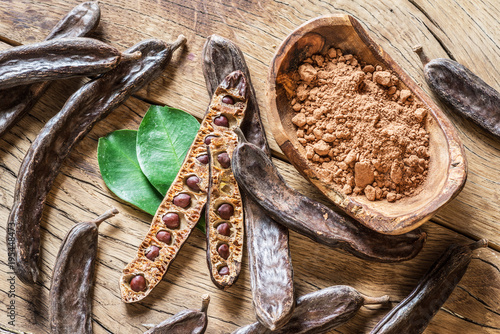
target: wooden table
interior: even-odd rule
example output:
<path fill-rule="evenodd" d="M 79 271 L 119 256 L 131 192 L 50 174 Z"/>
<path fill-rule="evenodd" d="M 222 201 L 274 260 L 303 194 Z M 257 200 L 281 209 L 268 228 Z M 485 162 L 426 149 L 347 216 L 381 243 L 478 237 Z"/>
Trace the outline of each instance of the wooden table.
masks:
<path fill-rule="evenodd" d="M 419 59 L 412 51 L 412 46 L 421 42 L 431 58 L 446 57 L 455 59 L 469 68 L 496 89 L 500 91 L 500 3 L 496 0 L 472 1 L 441 0 L 374 1 L 356 0 L 322 1 L 271 1 L 99 0 L 102 11 L 100 27 L 93 36 L 123 49 L 147 38 L 159 38 L 172 42 L 181 32 L 188 38 L 184 52 L 177 52 L 170 67 L 160 78 L 131 98 L 104 120 L 75 148 L 65 163 L 48 197 L 42 223 L 41 280 L 34 288 L 15 281 L 15 298 L 6 295 L 10 288 L 4 236 L 0 237 L 3 255 L 0 259 L 0 323 L 7 324 L 7 305 L 15 299 L 16 311 L 15 329 L 47 333 L 49 284 L 56 254 L 63 238 L 74 223 L 92 219 L 112 206 L 119 208 L 121 214 L 101 225 L 93 305 L 93 328 L 96 333 L 143 333 L 145 324 L 157 323 L 186 308 L 200 308 L 200 295 L 208 292 L 211 296 L 208 333 L 228 333 L 240 326 L 254 322 L 246 252 L 241 275 L 236 285 L 226 292 L 218 290 L 210 281 L 205 258 L 205 238 L 197 229 L 191 236 L 159 286 L 142 302 L 130 305 L 122 303 L 119 296 L 118 280 L 122 269 L 133 257 L 140 242 L 148 229 L 151 217 L 117 198 L 107 189 L 100 176 L 96 156 L 97 139 L 116 129 L 136 129 L 150 104 L 165 104 L 185 110 L 197 117 L 202 117 L 209 102 L 201 69 L 200 52 L 207 36 L 217 34 L 233 40 L 244 52 L 255 85 L 275 163 L 290 185 L 313 198 L 327 202 L 284 158 L 274 140 L 266 119 L 265 92 L 267 69 L 276 48 L 284 37 L 297 26 L 311 18 L 327 13 L 347 13 L 358 19 L 378 43 L 427 91 Z M 466 275 L 428 327 L 425 333 L 500 333 L 500 153 L 500 142 L 472 123 L 444 109 L 458 129 L 466 151 L 469 167 L 468 181 L 460 195 L 423 226 L 429 237 L 423 251 L 413 260 L 398 264 L 382 264 L 363 261 L 345 253 L 322 246 L 291 232 L 290 245 L 294 268 L 296 292 L 300 295 L 335 284 L 348 284 L 369 295 L 389 294 L 394 301 L 399 301 L 408 294 L 431 264 L 451 242 L 465 243 L 472 239 L 489 238 L 491 247 L 476 252 Z M 5 235 L 5 225 L 12 203 L 17 173 L 25 153 L 41 128 L 62 106 L 66 99 L 82 84 L 78 79 L 55 83 L 32 111 L 0 140 L 0 206 L 1 234 Z M 0 2 L 0 38 L 2 48 L 41 41 L 58 20 L 79 2 L 72 0 L 5 0 Z M 354 319 L 331 333 L 367 333 L 388 310 L 363 308 Z"/>

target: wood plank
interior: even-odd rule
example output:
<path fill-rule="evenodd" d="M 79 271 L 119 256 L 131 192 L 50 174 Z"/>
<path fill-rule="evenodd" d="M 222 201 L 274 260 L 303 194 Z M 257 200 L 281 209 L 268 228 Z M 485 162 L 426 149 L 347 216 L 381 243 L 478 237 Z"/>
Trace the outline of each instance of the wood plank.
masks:
<path fill-rule="evenodd" d="M 162 282 L 144 302 L 128 306 L 120 301 L 118 283 L 121 270 L 132 257 L 149 226 L 151 216 L 121 201 L 106 188 L 100 176 L 96 159 L 97 138 L 117 129 L 137 127 L 148 106 L 142 99 L 181 108 L 200 118 L 208 103 L 200 62 L 201 49 L 207 36 L 214 33 L 233 39 L 242 49 L 248 62 L 265 120 L 265 84 L 268 64 L 281 40 L 298 25 L 315 16 L 337 11 L 349 13 L 359 19 L 381 45 L 426 89 L 419 60 L 410 49 L 417 42 L 422 42 L 431 57 L 451 55 L 482 77 L 496 89 L 500 89 L 498 62 L 500 58 L 498 23 L 499 5 L 493 0 L 463 5 L 451 0 L 440 1 L 412 0 L 395 5 L 389 1 L 372 2 L 360 0 L 327 3 L 315 0 L 287 3 L 275 1 L 263 2 L 216 2 L 209 5 L 204 1 L 102 0 L 102 24 L 95 36 L 123 48 L 150 37 L 172 40 L 181 32 L 188 37 L 188 49 L 174 57 L 172 66 L 157 80 L 102 121 L 73 151 L 65 163 L 48 198 L 42 222 L 42 282 L 33 289 L 16 280 L 16 328 L 41 333 L 47 333 L 48 297 L 51 273 L 60 243 L 75 222 L 91 219 L 111 206 L 119 207 L 121 214 L 101 225 L 93 309 L 94 333 L 140 333 L 144 331 L 143 323 L 157 323 L 186 308 L 199 308 L 201 294 L 208 292 L 212 296 L 207 333 L 226 333 L 254 321 L 246 256 L 239 281 L 227 293 L 216 289 L 211 282 L 206 265 L 204 235 L 195 230 Z M 348 284 L 369 295 L 389 294 L 394 301 L 402 300 L 413 288 L 430 265 L 450 243 L 470 240 L 451 229 L 476 237 L 489 237 L 500 250 L 500 236 L 498 231 L 500 192 L 500 144 L 469 122 L 450 114 L 464 141 L 469 161 L 469 177 L 464 191 L 435 217 L 442 226 L 430 222 L 423 225 L 430 237 L 423 251 L 416 259 L 400 264 L 371 263 L 314 243 L 292 232 L 290 241 L 294 267 L 296 292 L 300 295 L 335 284 Z M 424 333 L 500 333 L 500 258 L 498 252 L 490 248 L 477 251 L 466 276 Z M 0 140 L 0 220 L 6 221 L 10 211 L 17 172 L 30 143 L 48 119 L 61 108 L 65 100 L 82 82 L 78 80 L 68 80 L 54 85 L 31 113 Z M 42 40 L 55 23 L 79 1 L 48 0 L 42 1 L 0 1 L 0 39 L 26 43 Z M 330 333 L 367 333 L 388 310 L 364 308 L 352 321 Z M 285 161 L 275 159 L 276 164 L 290 185 L 307 195 L 326 203 L 325 199 Z M 0 258 L 0 307 L 7 311 L 10 273 L 5 258 Z M 266 121 L 267 135 L 277 157 L 279 152 Z M 0 237 L 0 247 L 5 248 L 5 239 Z M 5 234 L 5 226 L 0 224 L 0 234 Z M 0 49 L 9 45 L 0 43 Z"/>

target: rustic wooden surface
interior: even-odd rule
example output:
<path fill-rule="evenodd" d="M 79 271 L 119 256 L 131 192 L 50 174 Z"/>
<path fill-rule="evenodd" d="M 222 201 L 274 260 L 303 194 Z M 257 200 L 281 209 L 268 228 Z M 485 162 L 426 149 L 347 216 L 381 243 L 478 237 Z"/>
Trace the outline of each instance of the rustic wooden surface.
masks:
<path fill-rule="evenodd" d="M 205 260 L 205 238 L 197 229 L 190 237 L 161 284 L 142 302 L 127 306 L 120 301 L 118 283 L 121 269 L 133 258 L 136 249 L 148 229 L 151 216 L 121 201 L 106 188 L 100 176 L 96 159 L 97 139 L 112 131 L 125 128 L 136 129 L 150 103 L 164 104 L 183 109 L 201 118 L 209 101 L 201 71 L 200 54 L 206 37 L 215 33 L 234 40 L 245 54 L 267 127 L 264 100 L 267 67 L 280 41 L 299 24 L 319 15 L 340 12 L 352 15 L 360 21 L 378 43 L 427 91 L 418 57 L 410 50 L 414 44 L 421 43 L 430 57 L 451 57 L 468 67 L 496 89 L 500 91 L 500 20 L 500 3 L 495 0 L 476 2 L 445 0 L 369 1 L 361 0 L 317 1 L 251 1 L 211 2 L 205 1 L 101 0 L 101 24 L 94 36 L 123 49 L 145 38 L 161 38 L 172 42 L 180 32 L 188 38 L 187 49 L 176 54 L 171 67 L 157 80 L 121 106 L 102 122 L 74 149 L 56 180 L 46 204 L 42 223 L 41 282 L 34 287 L 15 282 L 16 329 L 47 334 L 47 306 L 51 273 L 57 251 L 64 236 L 75 222 L 92 219 L 114 205 L 122 212 L 101 225 L 93 308 L 94 333 L 142 333 L 145 329 L 142 324 L 156 323 L 186 308 L 200 308 L 200 295 L 208 292 L 211 296 L 208 333 L 228 333 L 240 326 L 254 322 L 247 264 L 245 259 L 239 281 L 227 292 L 220 291 L 211 284 Z M 370 263 L 314 243 L 292 232 L 290 242 L 297 294 L 301 295 L 333 284 L 348 284 L 369 295 L 389 294 L 394 301 L 402 300 L 413 288 L 430 265 L 451 242 L 465 242 L 482 237 L 490 239 L 491 247 L 477 252 L 464 278 L 427 329 L 425 333 L 500 333 L 500 207 L 500 143 L 481 129 L 444 109 L 458 129 L 465 147 L 469 165 L 468 181 L 460 195 L 423 226 L 430 236 L 423 251 L 413 260 L 399 264 Z M 41 128 L 62 106 L 66 98 L 77 89 L 81 80 L 56 82 L 30 114 L 0 139 L 0 221 L 0 234 L 5 236 L 5 224 L 10 210 L 17 173 L 25 153 Z M 3 0 L 0 4 L 0 48 L 41 41 L 56 22 L 79 1 L 70 0 Z M 275 162 L 291 186 L 320 201 L 326 200 L 286 162 L 266 126 L 268 138 L 275 155 Z M 388 309 L 363 309 L 353 320 L 331 333 L 367 333 Z M 0 259 L 0 324 L 7 324 L 7 306 L 13 299 L 7 296 L 10 287 L 4 236 L 0 238 L 3 255 Z"/>

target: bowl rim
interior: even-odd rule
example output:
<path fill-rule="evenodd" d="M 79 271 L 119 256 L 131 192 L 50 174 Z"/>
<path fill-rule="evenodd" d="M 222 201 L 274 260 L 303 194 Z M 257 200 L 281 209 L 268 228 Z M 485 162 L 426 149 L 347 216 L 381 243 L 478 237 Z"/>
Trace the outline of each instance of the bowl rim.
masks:
<path fill-rule="evenodd" d="M 381 233 L 388 234 L 402 234 L 410 231 L 420 226 L 432 217 L 436 211 L 456 197 L 463 188 L 467 177 L 467 163 L 464 149 L 455 127 L 440 108 L 406 72 L 369 36 L 367 32 L 355 18 L 346 14 L 331 14 L 314 18 L 304 23 L 291 32 L 278 47 L 269 67 L 267 82 L 266 102 L 268 109 L 268 116 L 274 138 L 285 155 L 298 171 L 332 201 L 335 205 L 367 227 Z M 442 131 L 448 145 L 448 156 L 449 160 L 446 178 L 443 184 L 441 192 L 430 200 L 428 204 L 409 212 L 399 215 L 388 217 L 383 215 L 378 211 L 348 195 L 336 191 L 323 185 L 309 166 L 309 162 L 297 150 L 290 139 L 281 122 L 276 100 L 277 96 L 277 78 L 283 57 L 305 34 L 325 25 L 334 26 L 351 26 L 356 33 L 372 53 L 374 57 L 395 73 L 414 95 L 422 101 L 430 111 L 434 120 Z"/>

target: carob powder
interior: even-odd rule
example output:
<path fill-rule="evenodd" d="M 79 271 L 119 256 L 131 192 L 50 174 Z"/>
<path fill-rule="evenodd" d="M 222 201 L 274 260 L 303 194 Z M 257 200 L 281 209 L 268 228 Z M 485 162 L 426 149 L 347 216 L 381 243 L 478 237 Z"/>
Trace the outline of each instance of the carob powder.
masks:
<path fill-rule="evenodd" d="M 318 54 L 306 59 L 292 75 L 284 83 L 290 98 L 293 110 L 298 113 L 291 120 L 296 126 L 298 140 L 305 149 L 307 158 L 316 168 L 318 174 L 325 182 L 333 184 L 333 188 L 339 190 L 348 195 L 361 195 L 372 201 L 384 199 L 393 202 L 403 197 L 417 194 L 428 172 L 429 156 L 429 135 L 425 128 L 425 120 L 428 110 L 398 79 L 392 72 L 385 70 L 380 66 L 361 64 L 352 54 L 342 55 L 342 50 L 330 48 L 325 56 Z"/>

